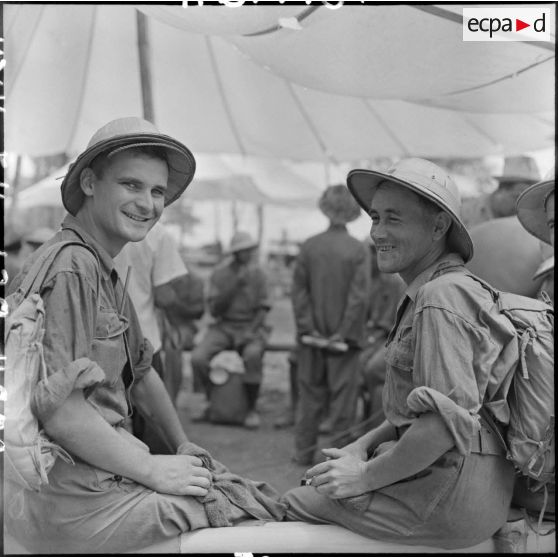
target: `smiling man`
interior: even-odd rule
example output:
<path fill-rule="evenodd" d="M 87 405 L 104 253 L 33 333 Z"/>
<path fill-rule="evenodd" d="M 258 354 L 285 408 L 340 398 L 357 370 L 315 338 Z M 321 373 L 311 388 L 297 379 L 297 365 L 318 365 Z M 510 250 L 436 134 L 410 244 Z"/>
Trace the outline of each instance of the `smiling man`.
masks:
<path fill-rule="evenodd" d="M 150 123 L 138 118 L 123 118 L 108 123 L 95 134 L 87 147 L 70 168 L 61 186 L 63 204 L 69 213 L 60 231 L 27 261 L 21 274 L 10 285 L 10 291 L 15 291 L 37 257 L 62 240 L 85 244 L 64 246 L 48 270 L 40 291 L 45 307 L 44 357 L 49 382 L 40 381 L 33 393 L 32 408 L 43 430 L 73 458 L 69 461 L 58 458 L 39 492 L 21 491 L 17 500 L 21 506 L 7 505 L 8 529 L 31 553 L 117 553 L 140 548 L 200 527 L 217 526 L 205 506 L 204 496 L 214 503 L 212 474 L 188 441 L 160 377 L 151 367 L 152 347 L 142 334 L 134 308 L 123 286 L 124 278 L 119 277 L 112 260 L 127 242 L 141 241 L 163 213 L 164 207 L 177 199 L 192 180 L 196 163 L 190 151 L 178 141 L 161 133 Z M 161 431 L 178 455 L 152 455 L 144 444 L 127 431 L 132 404 Z M 229 525 L 249 516 L 239 507 L 230 505 L 220 510 L 220 519 Z M 266 517 L 266 509 L 260 508 L 261 519 Z"/>
<path fill-rule="evenodd" d="M 322 450 L 328 459 L 306 471 L 307 485 L 285 494 L 288 519 L 339 524 L 374 539 L 449 548 L 466 548 L 487 539 L 506 522 L 514 481 L 514 467 L 507 461 L 497 439 L 482 423 L 478 412 L 483 405 L 504 425 L 510 418 L 505 396 L 515 365 L 514 338 L 506 319 L 486 312 L 493 302 L 490 293 L 467 273 L 463 265 L 474 255 L 472 241 L 460 218 L 460 197 L 452 178 L 440 167 L 421 159 L 404 159 L 386 173 L 355 169 L 348 174 L 348 186 L 357 201 L 372 217 L 371 235 L 377 248 L 379 271 L 399 274 L 407 285 L 386 345 L 386 379 L 383 393 L 384 423 L 343 448 Z"/>

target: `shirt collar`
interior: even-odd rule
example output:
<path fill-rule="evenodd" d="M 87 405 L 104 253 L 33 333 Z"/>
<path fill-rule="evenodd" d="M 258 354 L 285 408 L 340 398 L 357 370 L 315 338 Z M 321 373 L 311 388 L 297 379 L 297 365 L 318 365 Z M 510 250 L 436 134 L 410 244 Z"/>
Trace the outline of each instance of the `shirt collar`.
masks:
<path fill-rule="evenodd" d="M 64 219 L 62 225 L 62 229 L 69 229 L 76 233 L 87 244 L 95 250 L 101 263 L 101 272 L 103 276 L 103 279 L 108 280 L 113 272 L 117 273 L 115 268 L 113 259 L 97 240 L 86 231 L 81 225 L 75 216 L 68 214 Z"/>
<path fill-rule="evenodd" d="M 418 290 L 429 281 L 433 278 L 435 274 L 439 273 L 450 267 L 463 266 L 464 262 L 463 258 L 457 253 L 443 254 L 439 259 L 421 273 L 410 283 L 404 293 L 412 300 L 414 304 Z"/>

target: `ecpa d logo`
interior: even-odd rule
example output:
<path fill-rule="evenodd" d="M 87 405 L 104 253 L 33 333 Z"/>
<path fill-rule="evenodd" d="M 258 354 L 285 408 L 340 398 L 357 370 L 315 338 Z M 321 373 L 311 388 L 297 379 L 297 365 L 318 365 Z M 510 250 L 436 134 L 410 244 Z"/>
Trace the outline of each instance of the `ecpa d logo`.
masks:
<path fill-rule="evenodd" d="M 514 7 L 509 5 L 505 7 L 463 7 L 463 41 L 552 41 L 551 32 L 554 28 L 555 6 L 533 7 Z"/>

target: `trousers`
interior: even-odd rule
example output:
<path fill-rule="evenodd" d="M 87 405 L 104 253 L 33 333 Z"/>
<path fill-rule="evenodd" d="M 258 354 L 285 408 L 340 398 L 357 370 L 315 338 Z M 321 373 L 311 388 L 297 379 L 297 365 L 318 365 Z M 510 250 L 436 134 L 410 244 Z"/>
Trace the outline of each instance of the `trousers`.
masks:
<path fill-rule="evenodd" d="M 336 354 L 309 347 L 300 346 L 298 350 L 297 379 L 299 398 L 296 412 L 295 431 L 295 448 L 297 460 L 302 463 L 311 461 L 319 433 L 319 425 L 325 407 L 329 400 L 329 416 L 332 427 L 328 440 L 332 442 L 325 447 L 340 447 L 348 442 L 349 436 L 342 433 L 354 425 L 359 386 L 358 361 L 360 350 L 352 348 L 345 353 Z"/>
<path fill-rule="evenodd" d="M 262 380 L 263 360 L 266 340 L 264 335 L 257 335 L 247 343 L 243 343 L 242 338 L 247 326 L 227 324 L 215 324 L 208 329 L 203 339 L 194 349 L 191 355 L 191 363 L 194 375 L 199 378 L 207 394 L 211 391 L 211 383 L 209 379 L 210 360 L 221 351 L 234 349 L 238 351 L 243 360 L 245 369 L 244 382 L 248 384 L 260 384 Z"/>
<path fill-rule="evenodd" d="M 477 544 L 491 537 L 506 521 L 510 505 L 514 481 L 514 466 L 502 456 L 474 453 L 464 456 L 452 449 L 419 474 L 374 491 L 368 508 L 364 511 L 353 511 L 336 500 L 322 495 L 312 486 L 297 487 L 284 495 L 283 502 L 287 504 L 287 519 L 322 524 L 338 524 L 360 534 L 374 539 L 413 545 L 421 544 L 451 549 L 463 548 Z"/>

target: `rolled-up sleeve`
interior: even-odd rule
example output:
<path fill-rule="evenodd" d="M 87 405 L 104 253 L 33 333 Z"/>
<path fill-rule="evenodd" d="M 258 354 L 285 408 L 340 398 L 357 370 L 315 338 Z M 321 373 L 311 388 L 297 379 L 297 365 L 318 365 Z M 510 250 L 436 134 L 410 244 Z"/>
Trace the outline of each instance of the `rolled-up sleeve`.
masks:
<path fill-rule="evenodd" d="M 462 317 L 448 310 L 434 307 L 427 307 L 415 314 L 413 329 L 416 333 L 413 366 L 413 383 L 417 389 L 410 393 L 407 401 L 411 409 L 418 413 L 432 411 L 439 413 L 455 440 L 457 447 L 464 451 L 469 448 L 472 437 L 478 429 L 478 412 L 482 404 L 490 372 L 500 353 L 498 346 L 492 341 L 485 330 L 468 322 Z"/>

